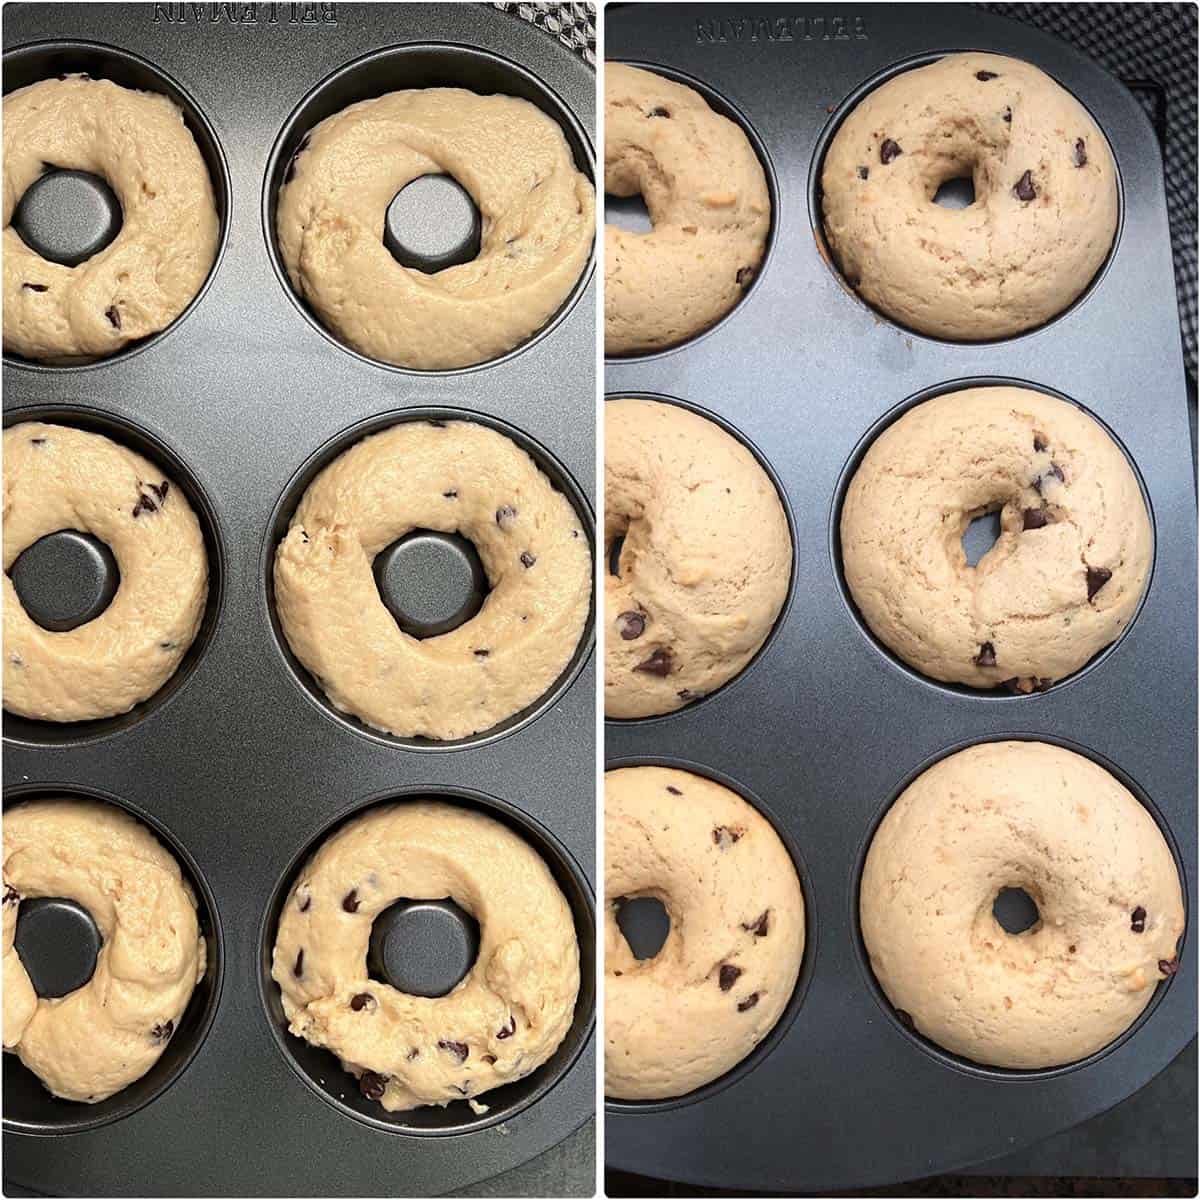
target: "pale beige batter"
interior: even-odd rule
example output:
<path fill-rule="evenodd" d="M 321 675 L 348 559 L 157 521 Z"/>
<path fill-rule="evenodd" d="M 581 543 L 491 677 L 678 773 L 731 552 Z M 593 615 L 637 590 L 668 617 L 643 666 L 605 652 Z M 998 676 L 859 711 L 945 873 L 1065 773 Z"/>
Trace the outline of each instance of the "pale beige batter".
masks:
<path fill-rule="evenodd" d="M 279 985 L 291 1033 L 336 1054 L 367 1096 L 391 1112 L 467 1099 L 480 1112 L 479 1095 L 527 1076 L 552 1056 L 572 1024 L 580 978 L 578 945 L 570 908 L 543 860 L 528 843 L 492 817 L 447 803 L 419 801 L 379 806 L 352 820 L 324 842 L 302 870 L 285 903 L 274 948 L 272 976 Z M 434 999 L 410 995 L 369 977 L 366 963 L 371 927 L 379 914 L 399 899 L 451 899 L 476 919 L 481 933 L 474 967 L 450 993 Z"/>
<path fill-rule="evenodd" d="M 197 634 L 207 598 L 207 559 L 200 526 L 181 489 L 147 459 L 101 435 L 61 425 L 27 421 L 7 428 L 3 434 L 4 708 L 24 717 L 63 723 L 119 715 L 154 694 L 171 677 Z M 7 573 L 21 552 L 41 538 L 64 529 L 89 533 L 109 546 L 120 571 L 120 585 L 110 605 L 96 618 L 67 632 L 45 630 L 28 616 Z"/>
<path fill-rule="evenodd" d="M 277 611 L 288 643 L 335 707 L 392 734 L 454 740 L 487 729 L 531 704 L 553 684 L 573 656 L 589 614 L 591 551 L 574 507 L 550 483 L 526 452 L 502 435 L 475 422 L 403 422 L 363 439 L 324 469 L 307 490 L 275 557 Z M 372 570 L 374 556 L 408 531 L 421 528 L 462 534 L 475 545 L 492 590 L 478 614 L 447 634 L 419 640 L 403 632 L 381 599 Z"/>
<path fill-rule="evenodd" d="M 607 561 L 616 538 L 623 536 L 618 576 L 605 572 L 606 671 L 604 712 L 611 718 L 641 717 L 672 711 L 715 690 L 742 670 L 766 640 L 787 596 L 792 562 L 791 536 L 778 492 L 751 452 L 714 422 L 672 403 L 622 398 L 605 404 L 605 544 Z"/>
<path fill-rule="evenodd" d="M 1124 454 L 1099 424 L 1075 405 L 1035 391 L 1012 387 L 980 387 L 947 394 L 913 407 L 881 433 L 867 451 L 848 488 L 840 523 L 845 577 L 857 607 L 876 636 L 913 667 L 936 680 L 1025 692 L 1043 689 L 1075 671 L 1117 638 L 1135 613 L 1154 557 L 1152 528 L 1137 480 Z M 1001 536 L 973 568 L 967 563 L 961 537 L 974 517 L 999 509 Z"/>
<path fill-rule="evenodd" d="M 764 170 L 747 136 L 737 124 L 712 110 L 695 90 L 644 70 L 612 62 L 605 64 L 605 191 L 620 198 L 641 194 L 655 228 L 646 235 L 605 225 L 605 350 L 614 355 L 656 351 L 677 344 L 714 324 L 740 300 L 763 261 L 772 208 Z"/>
<path fill-rule="evenodd" d="M 94 801 L 58 798 L 23 802 L 6 811 L 3 821 L 3 1041 L 56 1097 L 89 1103 L 104 1100 L 144 1075 L 155 1064 L 178 1027 L 195 987 L 207 969 L 206 945 L 198 925 L 195 898 L 175 859 L 146 827 L 121 809 Z M 20 902 L 42 896 L 70 899 L 89 911 L 103 939 L 92 978 L 80 988 L 59 999 L 38 998 L 13 944 Z"/>
<path fill-rule="evenodd" d="M 937 337 L 971 341 L 1008 336 L 1042 324 L 1070 305 L 1087 287 L 1106 258 L 1115 236 L 1118 212 L 1117 175 L 1108 141 L 1082 105 L 1048 76 L 1028 63 L 995 54 L 951 54 L 931 65 L 903 72 L 868 94 L 851 112 L 829 146 L 822 173 L 824 229 L 845 279 L 871 304 L 906 326 Z M 941 184 L 962 177 L 972 178 L 975 200 L 958 211 L 933 202 Z"/>
<path fill-rule="evenodd" d="M 577 167 L 559 124 L 527 101 L 503 95 L 481 96 L 458 88 L 397 91 L 355 104 L 322 121 L 307 135 L 290 180 L 280 190 L 276 219 L 280 250 L 292 285 L 340 340 L 368 357 L 414 369 L 460 368 L 497 357 L 528 339 L 556 313 L 586 266 L 594 238 L 594 189 Z M 474 260 L 430 274 L 399 265 L 382 241 L 385 213 L 395 195 L 418 176 L 448 173 L 472 196 L 482 218 L 481 250 Z"/>
<path fill-rule="evenodd" d="M 680 1096 L 716 1079 L 744 1059 L 775 1025 L 793 994 L 805 946 L 804 898 L 791 857 L 771 825 L 741 797 L 711 780 L 678 769 L 638 767 L 611 770 L 605 775 L 605 1092 L 611 1099 L 644 1100 Z M 637 897 L 654 897 L 663 904 L 672 922 L 666 942 L 653 959 L 636 960 L 616 921 L 619 903 Z"/>
<path fill-rule="evenodd" d="M 906 1023 L 947 1050 L 986 1065 L 1020 1069 L 1046 1068 L 1076 1061 L 1102 1048 L 1128 1028 L 1148 1004 L 1158 984 L 1175 972 L 1184 914 L 1180 883 L 1171 852 L 1151 815 L 1116 779 L 1089 759 L 1052 745 L 1025 741 L 980 744 L 945 758 L 918 777 L 892 806 L 873 838 L 862 877 L 860 903 L 863 936 L 877 980 Z M 994 919 L 993 902 L 1003 888 L 1024 889 L 1039 908 L 1038 922 L 1022 933 L 1010 934 Z"/>
<path fill-rule="evenodd" d="M 3 348 L 29 358 L 58 362 L 106 356 L 167 326 L 178 317 L 200 290 L 215 261 L 219 229 L 212 184 L 205 163 L 177 105 L 166 96 L 124 88 L 108 81 L 75 75 L 40 82 L 5 95 L 3 102 Z M 114 241 L 75 268 L 45 260 L 26 246 L 10 223 L 23 193 L 49 167 L 87 172 L 104 178 L 121 202 L 123 224 Z"/>

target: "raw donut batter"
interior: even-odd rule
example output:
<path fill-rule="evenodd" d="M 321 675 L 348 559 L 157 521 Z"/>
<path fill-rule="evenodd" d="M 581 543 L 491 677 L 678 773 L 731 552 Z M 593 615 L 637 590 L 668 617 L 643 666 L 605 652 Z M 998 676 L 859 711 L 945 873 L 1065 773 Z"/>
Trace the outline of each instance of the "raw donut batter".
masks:
<path fill-rule="evenodd" d="M 325 841 L 301 872 L 285 903 L 274 948 L 272 976 L 279 985 L 291 1033 L 336 1054 L 367 1096 L 391 1112 L 469 1099 L 475 1111 L 485 1111 L 476 1099 L 489 1090 L 525 1077 L 549 1059 L 571 1028 L 579 985 L 579 955 L 571 910 L 543 860 L 529 844 L 492 817 L 447 803 L 421 801 L 378 806 L 349 822 Z M 372 924 L 380 913 L 399 899 L 451 899 L 478 921 L 481 942 L 474 966 L 452 991 L 435 999 L 409 995 L 368 976 L 366 960 Z"/>

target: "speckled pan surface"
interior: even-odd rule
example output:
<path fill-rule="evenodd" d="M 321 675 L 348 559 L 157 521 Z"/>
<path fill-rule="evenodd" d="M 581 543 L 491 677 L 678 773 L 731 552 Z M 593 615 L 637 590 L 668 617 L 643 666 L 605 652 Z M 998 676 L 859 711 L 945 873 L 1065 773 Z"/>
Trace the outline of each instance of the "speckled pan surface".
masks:
<path fill-rule="evenodd" d="M 1172 1060 L 1196 1031 L 1196 930 L 1185 932 L 1178 975 L 1160 988 L 1143 1018 L 1107 1051 L 1073 1067 L 1025 1074 L 997 1072 L 955 1060 L 904 1030 L 869 974 L 857 927 L 858 880 L 868 841 L 887 806 L 908 781 L 937 758 L 974 741 L 1014 736 L 1059 741 L 1099 759 L 1151 806 L 1179 858 L 1190 920 L 1196 915 L 1196 801 L 1195 762 L 1195 490 L 1160 155 L 1150 125 L 1123 86 L 1067 46 L 1031 29 L 950 5 L 721 6 L 648 4 L 606 9 L 606 56 L 700 82 L 742 115 L 763 143 L 777 195 L 774 236 L 761 275 L 740 305 L 710 332 L 670 352 L 606 363 L 606 394 L 670 396 L 707 409 L 739 429 L 777 473 L 795 523 L 796 591 L 774 638 L 744 673 L 711 697 L 666 717 L 606 724 L 606 761 L 665 761 L 690 769 L 710 769 L 759 799 L 802 855 L 809 939 L 797 1013 L 780 1038 L 755 1053 L 732 1078 L 676 1103 L 607 1105 L 606 1151 L 609 1167 L 711 1186 L 817 1193 L 900 1181 L 986 1161 L 1084 1120 L 1130 1095 Z M 919 678 L 869 638 L 839 580 L 836 531 L 840 496 L 868 438 L 913 399 L 971 383 L 1004 380 L 1051 390 L 1085 406 L 1113 432 L 1140 472 L 1158 536 L 1153 574 L 1143 607 L 1117 646 L 1042 696 L 969 694 Z M 914 335 L 884 320 L 847 290 L 819 253 L 817 184 L 822 150 L 853 98 L 901 66 L 962 49 L 1027 58 L 1056 78 L 1088 107 L 1110 140 L 1121 176 L 1122 222 L 1114 254 L 1084 298 L 1055 322 L 1009 341 L 967 347 Z"/>
<path fill-rule="evenodd" d="M 270 615 L 269 546 L 307 479 L 300 472 L 338 436 L 383 414 L 478 415 L 533 451 L 592 525 L 595 306 L 590 269 L 547 331 L 495 363 L 460 372 L 421 374 L 374 365 L 338 345 L 304 314 L 277 272 L 268 224 L 271 190 L 303 130 L 288 123 L 318 85 L 366 56 L 394 47 L 413 47 L 361 77 L 375 91 L 440 82 L 517 80 L 561 114 L 580 167 L 593 174 L 594 75 L 570 50 L 518 18 L 478 4 L 11 4 L 4 12 L 5 89 L 20 86 L 20 48 L 47 42 L 96 43 L 143 59 L 177 86 L 210 124 L 227 184 L 227 236 L 208 288 L 177 325 L 135 351 L 88 367 L 57 371 L 4 360 L 4 423 L 38 415 L 95 426 L 157 454 L 186 490 L 212 543 L 214 598 L 194 656 L 162 698 L 110 723 L 51 728 L 4 717 L 5 802 L 40 792 L 85 789 L 126 802 L 177 842 L 211 895 L 221 933 L 216 1009 L 192 1060 L 165 1090 L 119 1120 L 69 1135 L 17 1129 L 6 1111 L 5 1180 L 52 1195 L 432 1195 L 458 1189 L 529 1160 L 581 1125 L 595 1108 L 590 929 L 580 941 L 586 976 L 576 1023 L 553 1070 L 481 1119 L 459 1104 L 450 1119 L 411 1117 L 398 1127 L 360 1101 L 332 1058 L 318 1071 L 333 1087 L 327 1095 L 289 1057 L 263 967 L 272 939 L 264 935 L 289 873 L 336 822 L 371 800 L 430 794 L 481 806 L 521 830 L 551 860 L 578 918 L 590 910 L 594 861 L 594 671 L 590 632 L 549 705 L 494 737 L 437 750 L 372 734 L 331 712 L 282 649 Z M 78 47 L 46 60 L 54 71 L 83 68 Z M 21 1067 L 5 1055 L 5 1090 L 17 1105 L 9 1074 Z"/>

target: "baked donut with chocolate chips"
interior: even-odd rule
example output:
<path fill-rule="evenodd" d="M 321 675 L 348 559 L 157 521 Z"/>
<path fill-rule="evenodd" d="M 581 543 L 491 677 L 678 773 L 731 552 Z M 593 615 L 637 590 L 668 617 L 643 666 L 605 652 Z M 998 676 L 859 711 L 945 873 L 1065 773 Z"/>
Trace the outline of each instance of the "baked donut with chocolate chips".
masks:
<path fill-rule="evenodd" d="M 824 229 L 831 251 L 845 279 L 866 301 L 902 325 L 936 337 L 967 341 L 1006 337 L 1045 323 L 1065 309 L 1086 289 L 1109 253 L 1118 223 L 1117 172 L 1107 140 L 1085 108 L 1050 77 L 1027 62 L 991 54 L 950 54 L 935 63 L 901 73 L 870 92 L 852 110 L 829 145 L 822 171 Z M 974 201 L 958 210 L 934 203 L 940 186 L 959 177 L 973 181 Z"/>
<path fill-rule="evenodd" d="M 1043 690 L 1075 671 L 1119 637 L 1136 610 L 1148 578 L 1153 556 L 1153 535 L 1148 513 L 1132 466 L 1107 432 L 1078 406 L 1030 389 L 996 385 L 952 392 L 918 404 L 888 426 L 868 448 L 846 491 L 840 525 L 844 577 L 858 610 L 874 634 L 905 662 L 933 680 L 1028 693 Z M 1001 533 L 994 544 L 973 567 L 968 563 L 961 538 L 975 517 L 999 511 Z"/>

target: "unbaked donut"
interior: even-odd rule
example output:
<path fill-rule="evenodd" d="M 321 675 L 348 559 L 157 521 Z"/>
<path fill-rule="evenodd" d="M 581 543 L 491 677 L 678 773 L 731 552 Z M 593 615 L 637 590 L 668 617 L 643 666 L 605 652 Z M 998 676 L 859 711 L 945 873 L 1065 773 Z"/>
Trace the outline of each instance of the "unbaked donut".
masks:
<path fill-rule="evenodd" d="M 277 227 L 281 255 L 293 287 L 340 340 L 369 358 L 413 368 L 446 370 L 494 359 L 534 335 L 559 309 L 586 266 L 594 238 L 594 189 L 575 164 L 560 125 L 528 101 L 501 95 L 481 96 L 459 88 L 400 91 L 354 104 L 321 122 L 307 136 L 278 198 Z M 399 265 L 381 239 L 386 211 L 395 195 L 416 178 L 431 174 L 451 174 L 471 196 L 483 220 L 480 252 L 474 260 L 429 274 Z"/>
<path fill-rule="evenodd" d="M 487 1091 L 525 1077 L 551 1057 L 571 1027 L 580 982 L 578 945 L 570 907 L 541 857 L 528 843 L 492 817 L 447 803 L 419 801 L 379 806 L 348 823 L 325 841 L 300 873 L 283 907 L 273 954 L 272 976 L 279 986 L 291 1033 L 336 1054 L 367 1096 L 391 1112 L 467 1099 L 476 1112 L 487 1111 L 476 1099 Z M 412 996 L 369 976 L 366 960 L 372 924 L 380 913 L 399 899 L 451 899 L 479 922 L 480 942 L 474 967 L 450 993 L 434 998 Z"/>
<path fill-rule="evenodd" d="M 573 656 L 588 617 L 591 571 L 589 541 L 568 498 L 555 490 L 527 453 L 503 435 L 475 422 L 409 421 L 363 439 L 325 468 L 306 491 L 275 557 L 275 593 L 279 618 L 289 645 L 335 707 L 391 734 L 453 740 L 487 729 L 532 703 L 553 684 Z M 475 545 L 492 590 L 479 614 L 450 632 L 421 640 L 403 632 L 379 595 L 371 566 L 376 554 L 412 529 L 459 532 Z"/>
<path fill-rule="evenodd" d="M 56 1097 L 89 1103 L 102 1101 L 143 1076 L 156 1063 L 176 1029 L 207 964 L 205 940 L 199 930 L 195 897 L 174 858 L 144 825 L 118 808 L 94 801 L 59 798 L 22 802 L 5 812 L 3 846 L 3 1041 Z M 92 978 L 82 987 L 58 999 L 39 998 L 13 944 L 21 901 L 41 897 L 71 899 L 89 912 L 103 939 Z"/>
<path fill-rule="evenodd" d="M 654 766 L 613 769 L 605 775 L 605 1092 L 612 1099 L 643 1100 L 681 1096 L 723 1075 L 748 1055 L 777 1023 L 795 988 L 805 944 L 804 898 L 792 859 L 771 825 L 745 800 L 720 784 L 685 771 Z M 663 904 L 672 923 L 665 944 L 651 960 L 636 960 L 616 921 L 621 902 L 638 897 L 654 897 Z"/>
<path fill-rule="evenodd" d="M 934 679 L 984 688 L 1000 686 L 1019 692 L 1040 691 L 1080 668 L 1118 637 L 1134 614 L 1147 581 L 1153 554 L 1153 533 L 1138 482 L 1125 455 L 1100 425 L 1077 406 L 1033 390 L 1011 387 L 978 387 L 943 395 L 913 407 L 880 434 L 867 451 L 848 488 L 841 517 L 841 542 L 845 577 L 856 606 L 875 635 L 910 665 Z M 972 519 L 999 509 L 1001 536 L 974 567 L 968 565 L 961 539 Z"/>
<path fill-rule="evenodd" d="M 619 574 L 605 573 L 606 666 L 605 713 L 612 718 L 642 717 L 672 711 L 715 690 L 742 670 L 766 640 L 783 606 L 790 580 L 792 549 L 789 527 L 776 487 L 750 451 L 714 422 L 673 403 L 621 398 L 605 404 L 606 561 L 620 537 Z"/>
<path fill-rule="evenodd" d="M 4 349 L 35 360 L 64 361 L 108 356 L 130 343 L 159 331 L 176 319 L 199 292 L 215 261 L 219 228 L 212 183 L 202 156 L 178 106 L 167 96 L 124 88 L 108 81 L 72 75 L 33 84 L 4 96 L 3 305 Z M 103 177 L 120 201 L 124 223 L 113 242 L 75 268 L 46 260 L 29 248 L 10 224 L 23 193 L 47 169 L 72 169 Z"/>
<path fill-rule="evenodd" d="M 198 632 L 208 592 L 207 558 L 200 526 L 182 491 L 149 460 L 102 435 L 57 424 L 26 422 L 6 428 L 3 436 L 4 708 L 20 716 L 63 723 L 122 714 L 158 691 L 174 673 Z M 23 608 L 8 572 L 25 548 L 60 529 L 90 533 L 109 547 L 120 571 L 120 583 L 112 602 L 99 616 L 68 631 L 50 631 L 36 624 Z"/>
<path fill-rule="evenodd" d="M 620 197 L 641 195 L 655 227 L 646 235 L 605 224 L 605 350 L 614 355 L 654 351 L 677 344 L 713 325 L 741 299 L 763 260 L 772 208 L 764 170 L 744 131 L 731 120 L 713 111 L 695 90 L 647 71 L 617 63 L 605 64 L 605 192 Z"/>
<path fill-rule="evenodd" d="M 903 72 L 869 93 L 850 113 L 829 146 L 822 172 L 824 226 L 829 245 L 845 278 L 868 302 L 903 325 L 936 337 L 971 341 L 1010 336 L 1048 321 L 1069 306 L 1090 284 L 1111 248 L 1119 214 L 1116 170 L 1108 142 L 1084 107 L 1046 74 L 1025 61 L 989 54 L 951 54 L 931 65 Z M 933 201 L 944 182 L 965 176 L 973 180 L 974 202 L 959 211 Z"/>
<path fill-rule="evenodd" d="M 949 756 L 920 775 L 892 805 L 871 842 L 861 882 L 860 907 L 863 936 L 875 976 L 905 1023 L 947 1050 L 986 1065 L 1019 1069 L 1047 1068 L 1079 1060 L 1106 1046 L 1132 1024 L 1150 1001 L 1157 985 L 1177 970 L 1177 943 L 1185 927 L 1181 887 L 1173 856 L 1153 817 L 1110 773 L 1080 754 L 1037 741 L 983 743 Z M 1000 890 L 1023 889 L 1038 907 L 1038 920 L 1024 932 L 1010 935 L 992 914 Z"/>

